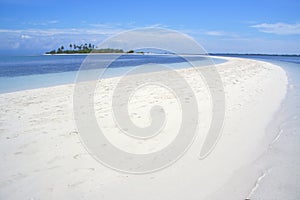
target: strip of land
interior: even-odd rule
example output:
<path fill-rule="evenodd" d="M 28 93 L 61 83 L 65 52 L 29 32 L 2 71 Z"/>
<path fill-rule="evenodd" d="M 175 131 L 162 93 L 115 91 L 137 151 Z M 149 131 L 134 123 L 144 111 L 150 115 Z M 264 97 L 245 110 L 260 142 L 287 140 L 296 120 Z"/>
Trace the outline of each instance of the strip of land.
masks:
<path fill-rule="evenodd" d="M 0 199 L 134 199 L 205 199 L 245 199 L 259 178 L 265 172 L 249 170 L 243 167 L 253 163 L 264 149 L 265 129 L 280 105 L 286 94 L 287 78 L 285 72 L 278 66 L 265 62 L 236 58 L 223 58 L 229 61 L 216 66 L 223 82 L 226 102 L 226 111 L 222 135 L 215 148 L 209 156 L 200 161 L 198 157 L 211 121 L 211 104 L 209 92 L 204 81 L 199 81 L 194 68 L 176 70 L 185 78 L 195 92 L 200 110 L 199 119 L 198 136 L 192 146 L 180 160 L 168 168 L 157 172 L 143 175 L 136 175 L 124 174 L 110 169 L 97 162 L 86 150 L 82 144 L 75 124 L 73 110 L 73 84 L 4 94 L 0 94 L 0 157 L 1 161 L 0 170 Z M 180 119 L 176 113 L 181 110 L 176 104 L 176 97 L 162 88 L 149 86 L 137 91 L 129 103 L 129 111 L 132 121 L 141 126 L 149 124 L 149 110 L 153 104 L 161 104 L 166 111 L 168 119 L 162 136 L 155 137 L 150 141 L 141 142 L 126 138 L 116 127 L 111 110 L 111 98 L 119 77 L 103 79 L 95 93 L 95 113 L 108 139 L 119 148 L 129 152 L 136 152 L 149 153 L 165 147 L 175 136 L 171 134 L 180 124 Z M 225 193 L 229 196 L 215 196 L 234 175 L 246 176 L 247 182 L 237 180 L 227 187 L 233 188 L 234 194 Z M 154 76 L 159 76 L 160 72 L 153 72 Z M 142 74 L 134 75 L 140 78 Z"/>

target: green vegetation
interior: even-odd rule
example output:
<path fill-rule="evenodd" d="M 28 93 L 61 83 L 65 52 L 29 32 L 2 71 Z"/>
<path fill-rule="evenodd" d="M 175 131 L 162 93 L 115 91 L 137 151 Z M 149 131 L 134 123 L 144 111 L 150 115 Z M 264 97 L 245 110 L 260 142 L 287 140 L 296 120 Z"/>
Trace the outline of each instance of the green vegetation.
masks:
<path fill-rule="evenodd" d="M 98 49 L 97 48 L 94 44 L 93 46 L 90 42 L 89 44 L 85 43 L 85 44 L 78 45 L 74 44 L 69 44 L 69 49 L 65 49 L 65 47 L 63 46 L 59 47 L 57 50 L 53 50 L 45 53 L 46 54 L 72 54 L 91 53 L 125 53 L 122 49 L 114 49 L 110 48 Z M 135 51 L 131 50 L 126 53 L 134 53 L 134 52 Z"/>
<path fill-rule="evenodd" d="M 129 50 L 129 51 L 126 52 L 128 53 L 134 53 L 134 51 L 133 50 Z"/>

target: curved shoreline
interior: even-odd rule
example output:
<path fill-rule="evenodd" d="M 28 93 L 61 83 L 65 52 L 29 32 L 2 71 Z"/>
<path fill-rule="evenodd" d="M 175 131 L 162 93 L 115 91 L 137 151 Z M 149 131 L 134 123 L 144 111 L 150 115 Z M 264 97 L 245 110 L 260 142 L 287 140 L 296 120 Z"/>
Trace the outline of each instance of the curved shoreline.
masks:
<path fill-rule="evenodd" d="M 0 170 L 7 172 L 0 175 L 0 194 L 4 198 L 9 196 L 13 199 L 35 197 L 50 197 L 76 196 L 89 188 L 92 195 L 99 195 L 99 189 L 90 186 L 102 184 L 101 195 L 117 198 L 135 195 L 135 199 L 141 199 L 150 186 L 162 199 L 201 199 L 212 195 L 226 184 L 237 171 L 240 177 L 245 176 L 247 182 L 237 181 L 227 186 L 236 191 L 224 192 L 223 198 L 233 199 L 238 196 L 245 198 L 247 194 L 256 181 L 257 175 L 261 172 L 249 173 L 249 168 L 241 172 L 240 169 L 255 161 L 264 148 L 260 143 L 265 135 L 265 128 L 278 108 L 285 94 L 287 81 L 284 71 L 277 66 L 264 62 L 235 58 L 223 58 L 229 61 L 216 66 L 224 83 L 224 89 L 226 97 L 226 117 L 222 136 L 213 152 L 205 160 L 198 160 L 199 151 L 205 137 L 205 133 L 209 125 L 210 107 L 208 94 L 205 89 L 205 84 L 194 82 L 194 76 L 193 69 L 177 69 L 194 84 L 201 109 L 200 117 L 199 136 L 185 156 L 175 164 L 165 170 L 141 176 L 119 174 L 101 165 L 89 156 L 79 142 L 73 118 L 72 94 L 74 85 L 64 85 L 48 88 L 43 88 L 4 94 L 0 95 L 1 120 L 2 128 L 0 140 L 2 164 Z M 134 106 L 148 106 L 150 89 L 141 92 L 141 98 Z M 118 78 L 110 78 L 102 81 L 108 88 L 112 88 Z M 104 117 L 110 111 L 105 107 L 97 104 L 98 115 L 102 107 Z M 105 124 L 110 133 L 114 133 L 114 129 L 110 126 L 110 122 L 106 119 Z M 139 193 L 130 189 L 133 185 L 141 188 Z M 22 186 L 22 191 L 11 192 L 16 186 Z M 169 182 L 173 182 L 178 191 L 168 187 Z M 167 99 L 171 97 L 160 92 L 162 99 Z M 44 171 L 48 173 L 41 173 L 37 176 L 36 171 Z M 30 191 L 40 191 L 40 193 L 27 193 Z M 105 95 L 101 89 L 97 94 Z M 271 92 L 274 88 L 278 88 L 276 93 Z M 14 174 L 23 174 L 15 178 Z M 136 109 L 138 114 L 142 110 Z M 118 189 L 118 193 L 112 192 Z M 55 179 L 59 176 L 60 180 Z M 161 143 L 166 141 L 157 141 Z M 50 187 L 51 191 L 46 189 Z"/>
<path fill-rule="evenodd" d="M 257 191 L 261 189 L 262 182 L 267 178 L 271 171 L 269 164 L 271 163 L 267 160 L 261 160 L 264 155 L 273 143 L 276 136 L 271 130 L 276 129 L 280 124 L 277 120 L 279 114 L 282 110 L 284 102 L 286 101 L 289 81 L 287 79 L 287 74 L 281 65 L 272 63 L 267 60 L 252 60 L 264 63 L 269 63 L 279 71 L 286 77 L 283 83 L 285 89 L 282 91 L 281 98 L 277 103 L 273 110 L 270 114 L 267 121 L 265 123 L 262 134 L 263 137 L 259 140 L 255 146 L 254 157 L 248 162 L 243 165 L 238 169 L 228 178 L 227 182 L 212 194 L 206 197 L 207 200 L 217 200 L 223 197 L 227 197 L 233 199 L 250 199 L 255 198 L 261 199 L 261 197 L 270 197 L 272 193 L 270 190 L 268 194 L 263 193 L 259 193 L 260 197 L 256 195 Z M 273 88 L 269 86 L 269 90 L 272 91 L 277 88 L 274 84 Z M 269 99 L 269 102 L 271 102 L 275 99 Z M 280 80 L 276 79 L 272 81 L 274 82 Z M 265 101 L 265 105 L 267 105 L 267 101 Z M 270 96 L 266 98 L 267 100 Z M 253 59 L 247 58 L 251 60 Z M 270 184 L 271 182 L 267 183 Z"/>
<path fill-rule="evenodd" d="M 282 61 L 262 60 L 262 58 L 257 58 L 258 60 L 275 64 L 284 70 L 288 80 L 285 96 L 280 105 L 265 129 L 265 137 L 261 142 L 261 146 L 264 147 L 255 161 L 247 165 L 236 171 L 223 187 L 207 198 L 208 200 L 215 199 L 219 199 L 223 197 L 229 197 L 232 199 L 297 199 L 300 195 L 298 188 L 300 187 L 299 181 L 300 175 L 299 171 L 300 161 L 299 157 L 300 147 L 299 143 L 300 139 L 299 131 L 300 129 L 300 105 L 299 101 L 300 97 L 300 79 L 298 75 L 300 74 L 300 64 Z M 248 185 L 249 182 L 253 184 Z"/>
<path fill-rule="evenodd" d="M 298 64 L 282 62 L 273 62 L 271 62 L 282 67 L 286 72 L 288 76 L 288 87 L 286 96 L 274 118 L 272 120 L 267 129 L 268 134 L 266 140 L 271 142 L 261 156 L 255 161 L 255 165 L 259 166 L 264 170 L 269 172 L 267 176 L 261 181 L 260 186 L 250 195 L 254 199 L 297 199 L 300 195 L 299 191 L 295 188 L 300 188 L 300 185 L 298 181 L 300 177 L 299 170 L 300 161 L 299 157 L 300 147 L 299 148 L 300 135 L 296 134 L 300 128 L 300 120 L 299 116 L 300 110 L 299 98 L 300 93 L 299 89 L 300 85 L 300 78 L 297 76 L 300 72 L 300 65 Z"/>

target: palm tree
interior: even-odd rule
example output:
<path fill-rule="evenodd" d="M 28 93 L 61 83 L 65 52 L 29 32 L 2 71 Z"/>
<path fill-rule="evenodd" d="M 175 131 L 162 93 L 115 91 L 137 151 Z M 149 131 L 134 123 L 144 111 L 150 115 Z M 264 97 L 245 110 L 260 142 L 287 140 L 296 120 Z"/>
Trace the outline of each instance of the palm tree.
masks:
<path fill-rule="evenodd" d="M 72 44 L 69 45 L 70 49 L 72 49 Z"/>

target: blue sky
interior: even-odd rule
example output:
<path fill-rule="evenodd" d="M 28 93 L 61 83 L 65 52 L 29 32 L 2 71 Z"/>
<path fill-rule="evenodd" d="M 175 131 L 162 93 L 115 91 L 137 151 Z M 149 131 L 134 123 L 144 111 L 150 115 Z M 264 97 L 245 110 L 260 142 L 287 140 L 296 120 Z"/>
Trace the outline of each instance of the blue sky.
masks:
<path fill-rule="evenodd" d="M 194 38 L 209 52 L 242 53 L 277 53 L 300 54 L 300 1 L 295 0 L 275 1 L 254 0 L 250 1 L 157 1 L 150 0 L 144 1 L 101 1 L 81 1 L 77 0 L 69 1 L 47 0 L 43 1 L 39 0 L 0 0 L 0 54 L 7 53 L 39 53 L 56 48 L 62 44 L 91 42 L 97 44 L 106 38 L 125 30 L 152 26 L 173 29 L 188 34 Z"/>

